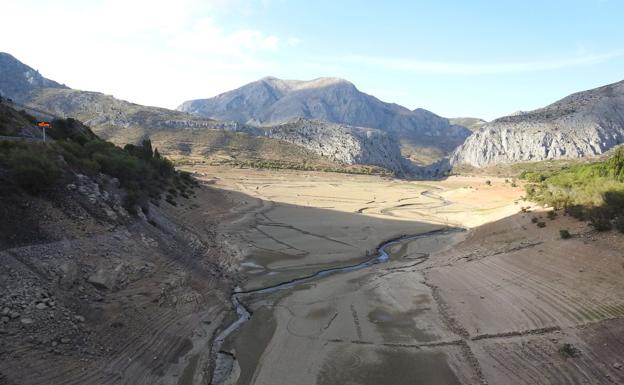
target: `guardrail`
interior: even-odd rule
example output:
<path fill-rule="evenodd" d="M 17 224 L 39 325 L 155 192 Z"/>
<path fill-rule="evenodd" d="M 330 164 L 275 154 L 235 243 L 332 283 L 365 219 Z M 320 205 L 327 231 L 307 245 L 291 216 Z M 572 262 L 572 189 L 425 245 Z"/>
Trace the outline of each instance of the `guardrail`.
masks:
<path fill-rule="evenodd" d="M 42 138 L 27 137 L 9 136 L 1 136 L 0 134 L 0 141 L 18 141 L 39 142 L 43 142 Z M 51 142 L 54 140 L 50 139 L 46 139 L 46 142 Z"/>

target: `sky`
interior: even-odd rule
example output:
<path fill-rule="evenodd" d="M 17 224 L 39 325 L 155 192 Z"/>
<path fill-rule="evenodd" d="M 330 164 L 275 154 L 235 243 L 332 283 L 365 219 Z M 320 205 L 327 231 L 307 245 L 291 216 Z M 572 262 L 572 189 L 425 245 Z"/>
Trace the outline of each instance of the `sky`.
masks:
<path fill-rule="evenodd" d="M 325 76 L 340 77 L 351 81 L 362 91 L 409 108 L 424 108 L 445 117 L 472 116 L 488 120 L 520 110 L 530 110 L 547 105 L 571 93 L 624 80 L 624 0 L 457 1 L 241 0 L 0 0 L 0 51 L 7 52 L 39 71 L 44 76 L 77 89 L 98 91 L 141 104 L 175 108 L 185 100 L 211 97 L 266 76 L 305 80 Z"/>

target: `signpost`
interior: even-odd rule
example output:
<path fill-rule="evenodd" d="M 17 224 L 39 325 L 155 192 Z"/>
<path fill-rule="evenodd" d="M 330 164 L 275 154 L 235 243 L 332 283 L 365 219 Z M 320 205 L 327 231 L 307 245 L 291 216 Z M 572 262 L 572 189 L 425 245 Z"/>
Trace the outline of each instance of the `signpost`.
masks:
<path fill-rule="evenodd" d="M 40 121 L 42 122 L 38 122 L 37 125 L 38 127 L 42 128 L 43 132 L 43 140 L 45 143 L 46 139 L 46 128 L 50 128 L 51 127 L 51 123 L 50 122 Z"/>

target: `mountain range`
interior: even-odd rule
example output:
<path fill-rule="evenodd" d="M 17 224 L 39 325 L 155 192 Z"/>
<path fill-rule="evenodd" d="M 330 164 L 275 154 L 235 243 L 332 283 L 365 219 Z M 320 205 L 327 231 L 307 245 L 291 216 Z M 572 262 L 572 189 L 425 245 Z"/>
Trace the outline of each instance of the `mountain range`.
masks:
<path fill-rule="evenodd" d="M 387 103 L 360 91 L 351 83 L 343 79 L 335 78 L 319 78 L 308 81 L 284 80 L 269 76 L 231 91 L 223 93 L 212 98 L 187 101 L 177 108 L 181 111 L 188 112 L 194 115 L 216 119 L 234 120 L 240 123 L 262 126 L 278 125 L 299 118 L 311 119 L 353 126 L 378 129 L 396 136 L 399 141 L 403 155 L 407 157 L 412 157 L 420 152 L 433 150 L 437 159 L 447 155 L 467 138 L 470 133 L 465 127 L 451 124 L 449 120 L 423 109 L 410 110 L 397 104 Z"/>
<path fill-rule="evenodd" d="M 397 104 L 387 103 L 358 90 L 352 83 L 340 78 L 319 78 L 309 81 L 289 80 L 267 77 L 211 98 L 184 102 L 175 110 L 145 106 L 125 101 L 97 92 L 76 90 L 42 76 L 39 72 L 6 53 L 0 53 L 0 95 L 10 98 L 33 114 L 44 111 L 56 116 L 76 118 L 91 126 L 98 135 L 119 144 L 134 143 L 147 136 L 168 155 L 174 155 L 237 160 L 266 160 L 300 164 L 311 159 L 320 164 L 356 164 L 380 166 L 401 175 L 425 172 L 429 175 L 448 170 L 445 159 L 449 156 L 450 166 L 465 165 L 481 167 L 507 163 L 573 158 L 599 155 L 624 142 L 624 81 L 573 94 L 545 107 L 532 111 L 523 111 L 488 122 L 475 118 L 446 119 L 423 109 L 410 110 Z"/>
<path fill-rule="evenodd" d="M 148 136 L 156 144 L 176 155 L 218 156 L 285 161 L 303 161 L 299 156 L 294 159 L 289 154 L 313 153 L 331 162 L 380 166 L 400 174 L 415 168 L 401 156 L 422 153 L 429 163 L 447 155 L 468 136 L 469 131 L 425 110 L 411 111 L 395 104 L 384 103 L 372 96 L 362 93 L 352 84 L 342 79 L 322 78 L 311 81 L 299 81 L 265 78 L 215 98 L 215 102 L 207 102 L 216 113 L 208 115 L 206 108 L 198 109 L 206 101 L 186 102 L 177 110 L 145 106 L 125 101 L 97 92 L 76 90 L 44 77 L 35 70 L 6 53 L 0 53 L 0 94 L 33 108 L 43 110 L 60 117 L 73 117 L 89 125 L 99 135 L 118 144 L 135 143 Z M 268 148 L 280 150 L 263 153 Z M 266 145 L 274 140 L 280 144 Z"/>

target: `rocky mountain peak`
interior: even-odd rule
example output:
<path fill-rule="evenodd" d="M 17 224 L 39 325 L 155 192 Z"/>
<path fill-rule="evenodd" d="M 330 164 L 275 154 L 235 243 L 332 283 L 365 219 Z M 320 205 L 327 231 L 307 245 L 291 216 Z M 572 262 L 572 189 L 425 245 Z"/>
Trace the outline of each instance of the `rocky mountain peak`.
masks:
<path fill-rule="evenodd" d="M 601 154 L 624 142 L 624 81 L 585 91 L 575 93 L 543 108 L 519 114 L 514 114 L 496 119 L 471 135 L 462 146 L 457 149 L 452 158 L 452 164 L 467 164 L 478 167 L 501 163 L 536 161 L 553 159 L 576 158 Z"/>
<path fill-rule="evenodd" d="M 44 88 L 66 88 L 65 86 L 44 77 L 36 70 L 24 64 L 8 53 L 0 52 L 0 95 L 12 98 L 17 102 L 23 102 L 34 91 Z"/>

